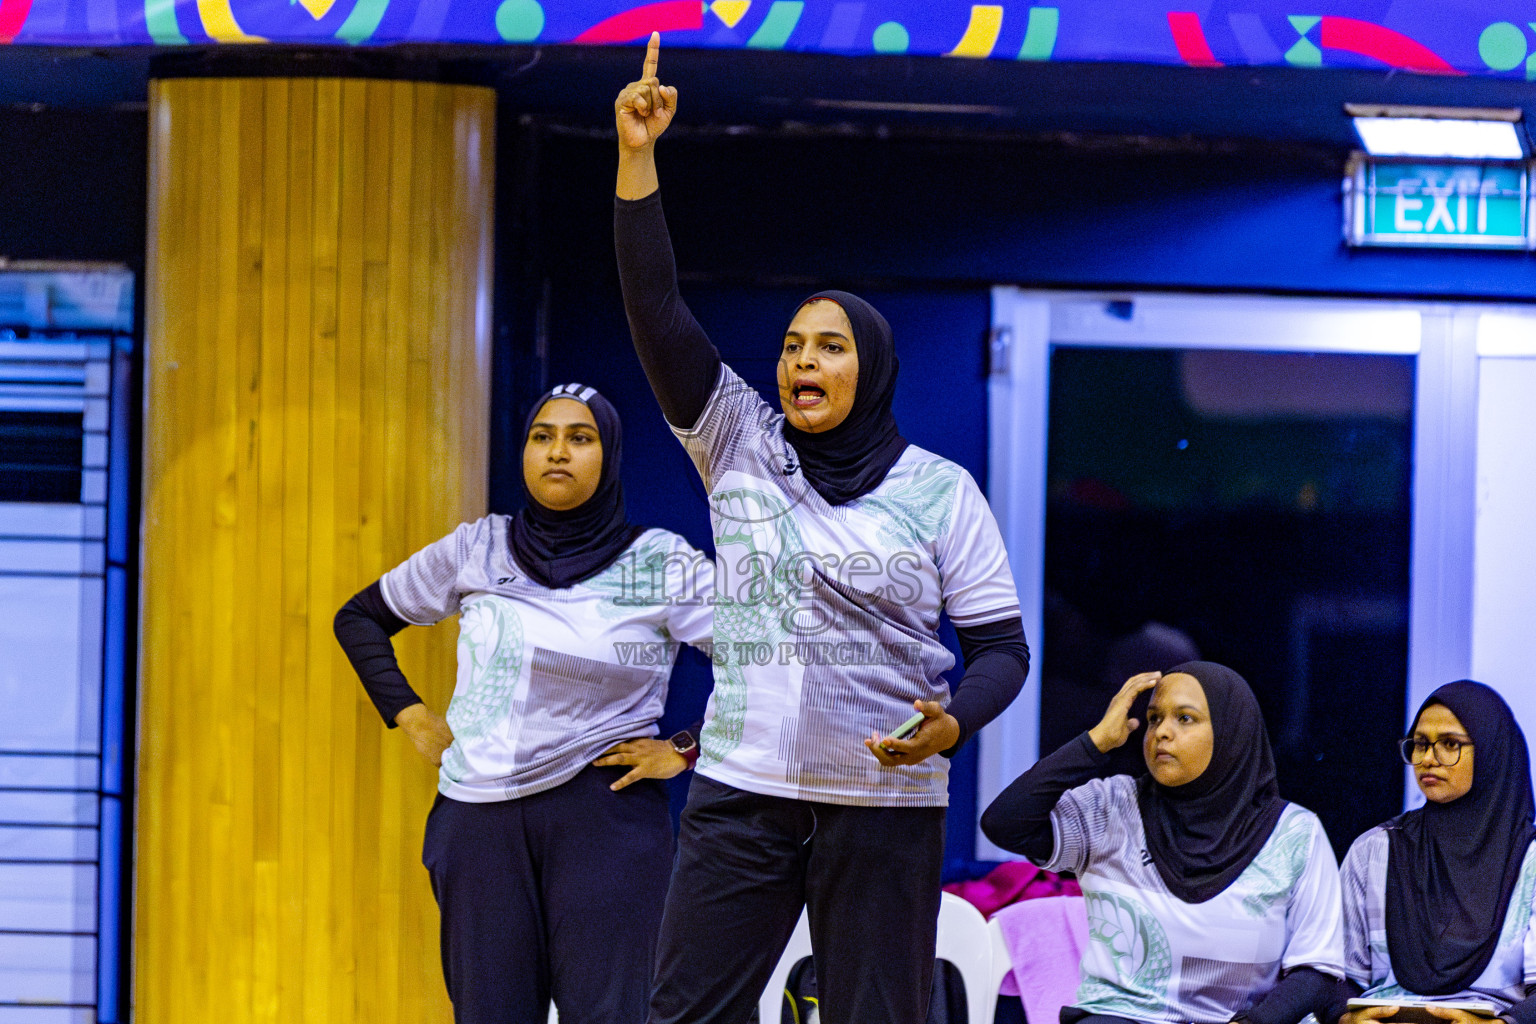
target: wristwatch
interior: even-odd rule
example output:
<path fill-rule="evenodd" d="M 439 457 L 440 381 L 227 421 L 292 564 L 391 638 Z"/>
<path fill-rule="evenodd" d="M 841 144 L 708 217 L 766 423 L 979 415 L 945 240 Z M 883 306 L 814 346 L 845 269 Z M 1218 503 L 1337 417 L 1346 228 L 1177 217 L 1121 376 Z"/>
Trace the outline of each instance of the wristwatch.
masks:
<path fill-rule="evenodd" d="M 693 735 L 685 729 L 670 736 L 669 741 L 676 752 L 683 756 L 689 769 L 693 768 L 698 758 L 699 752 L 698 745 Z"/>

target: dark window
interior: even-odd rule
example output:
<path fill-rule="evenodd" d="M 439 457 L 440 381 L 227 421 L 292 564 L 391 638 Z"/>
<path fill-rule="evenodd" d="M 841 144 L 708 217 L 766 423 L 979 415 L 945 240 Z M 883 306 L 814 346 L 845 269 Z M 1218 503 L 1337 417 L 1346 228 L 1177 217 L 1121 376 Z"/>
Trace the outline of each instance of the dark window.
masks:
<path fill-rule="evenodd" d="M 1047 752 L 1098 721 L 1110 697 L 1128 675 L 1199 656 L 1229 665 L 1245 676 L 1259 697 L 1274 745 L 1283 795 L 1318 812 L 1340 853 L 1356 835 L 1401 810 L 1403 775 L 1392 749 L 1405 717 L 1413 372 L 1412 357 L 1057 347 L 1051 365 L 1041 748 Z M 1140 749 L 1126 749 L 1119 764 L 1140 769 Z"/>
<path fill-rule="evenodd" d="M 81 496 L 83 418 L 80 413 L 0 411 L 0 502 L 80 502 Z"/>

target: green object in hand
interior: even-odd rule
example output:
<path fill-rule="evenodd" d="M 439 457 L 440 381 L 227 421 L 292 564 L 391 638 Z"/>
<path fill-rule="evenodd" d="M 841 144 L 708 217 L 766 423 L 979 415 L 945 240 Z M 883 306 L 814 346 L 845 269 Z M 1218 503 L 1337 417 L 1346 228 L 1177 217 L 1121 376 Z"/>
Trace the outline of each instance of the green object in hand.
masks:
<path fill-rule="evenodd" d="M 923 712 L 917 712 L 890 734 L 890 739 L 905 739 L 914 734 L 918 727 L 924 720 L 926 716 Z"/>

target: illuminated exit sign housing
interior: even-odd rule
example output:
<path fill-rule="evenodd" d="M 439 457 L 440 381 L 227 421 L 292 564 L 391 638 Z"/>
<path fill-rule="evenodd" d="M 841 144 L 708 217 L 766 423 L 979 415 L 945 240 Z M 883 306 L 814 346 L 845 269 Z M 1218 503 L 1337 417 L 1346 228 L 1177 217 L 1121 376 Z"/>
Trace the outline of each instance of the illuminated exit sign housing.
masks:
<path fill-rule="evenodd" d="M 1536 247 L 1536 227 L 1533 223 L 1530 164 L 1526 162 L 1435 162 L 1374 159 L 1358 153 L 1351 160 L 1345 183 L 1346 240 L 1355 246 L 1427 247 L 1529 250 Z"/>

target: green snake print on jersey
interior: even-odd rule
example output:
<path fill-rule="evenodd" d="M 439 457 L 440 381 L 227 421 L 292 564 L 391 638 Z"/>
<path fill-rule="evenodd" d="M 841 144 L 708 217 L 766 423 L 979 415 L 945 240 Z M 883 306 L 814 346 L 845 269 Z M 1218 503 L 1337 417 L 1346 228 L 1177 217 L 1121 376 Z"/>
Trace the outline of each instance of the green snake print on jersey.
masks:
<path fill-rule="evenodd" d="M 1252 890 L 1242 901 L 1243 908 L 1252 917 L 1263 918 L 1270 907 L 1289 898 L 1305 868 L 1312 839 L 1311 821 L 1303 814 L 1287 814 L 1286 818 L 1234 884 Z"/>
<path fill-rule="evenodd" d="M 484 736 L 496 722 L 504 718 L 521 670 L 525 644 L 522 621 L 515 608 L 508 602 L 493 599 L 468 602 L 462 608 L 459 654 L 460 664 L 469 666 L 469 686 L 451 701 L 445 717 L 456 739 L 443 756 L 443 768 L 448 777 L 455 780 L 465 777 L 468 771 L 457 741 Z"/>
<path fill-rule="evenodd" d="M 732 572 L 734 593 L 718 592 L 714 609 L 715 664 L 714 713 L 701 735 L 700 765 L 707 767 L 721 762 L 741 743 L 746 714 L 747 690 L 741 644 L 776 644 L 791 635 L 784 621 L 800 591 L 784 556 L 802 551 L 801 533 L 783 496 L 747 486 L 714 493 L 710 498 L 717 550 L 747 548 L 744 558 L 761 570 L 748 578 Z"/>
<path fill-rule="evenodd" d="M 1146 906 L 1128 897 L 1108 892 L 1086 892 L 1085 899 L 1090 941 L 1099 944 L 1107 950 L 1115 967 L 1115 979 L 1083 978 L 1075 1003 L 1098 1013 L 1146 1019 L 1165 1009 L 1168 982 L 1172 974 L 1172 956 L 1167 936 L 1162 925 Z"/>
<path fill-rule="evenodd" d="M 580 584 L 609 598 L 598 605 L 599 614 L 610 621 L 634 615 L 636 605 L 663 601 L 667 598 L 665 575 L 666 559 L 672 550 L 666 534 L 643 536 L 617 560 L 597 575 Z"/>
<path fill-rule="evenodd" d="M 876 512 L 880 523 L 879 531 L 882 542 L 896 549 L 932 544 L 949 531 L 961 472 L 957 465 L 941 459 L 918 462 L 909 472 L 888 480 L 881 493 L 871 493 L 859 499 L 858 507 Z"/>

